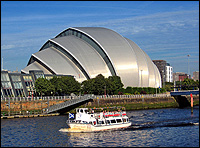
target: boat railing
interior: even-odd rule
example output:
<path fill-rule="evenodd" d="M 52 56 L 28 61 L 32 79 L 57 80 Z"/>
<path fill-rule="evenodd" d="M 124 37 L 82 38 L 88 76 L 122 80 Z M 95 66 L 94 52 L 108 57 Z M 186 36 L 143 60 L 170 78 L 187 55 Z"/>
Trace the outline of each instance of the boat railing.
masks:
<path fill-rule="evenodd" d="M 121 117 L 126 116 L 126 111 L 117 111 L 119 112 L 116 111 L 114 112 L 103 112 L 102 116 L 105 118 L 112 117 Z M 100 113 L 96 113 L 94 117 L 97 119 L 101 118 L 101 114 Z"/>

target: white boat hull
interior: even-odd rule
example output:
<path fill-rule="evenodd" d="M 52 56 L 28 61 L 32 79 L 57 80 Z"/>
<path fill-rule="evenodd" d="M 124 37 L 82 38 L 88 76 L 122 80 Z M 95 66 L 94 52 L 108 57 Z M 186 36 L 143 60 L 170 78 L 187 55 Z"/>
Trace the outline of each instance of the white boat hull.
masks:
<path fill-rule="evenodd" d="M 70 128 L 64 128 L 59 130 L 59 131 L 64 132 L 92 132 L 99 131 L 110 130 L 115 129 L 126 128 L 132 125 L 131 124 L 130 122 L 127 123 L 118 124 L 104 125 L 100 125 L 96 126 L 89 124 L 83 124 L 71 123 L 69 124 Z"/>

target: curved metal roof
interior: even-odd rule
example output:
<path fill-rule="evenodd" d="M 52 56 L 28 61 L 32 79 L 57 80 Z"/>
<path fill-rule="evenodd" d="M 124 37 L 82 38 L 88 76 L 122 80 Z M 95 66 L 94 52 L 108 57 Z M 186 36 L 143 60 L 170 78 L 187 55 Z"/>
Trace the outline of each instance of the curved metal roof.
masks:
<path fill-rule="evenodd" d="M 138 87 L 157 87 L 161 86 L 161 81 L 160 74 L 157 68 L 146 53 L 137 45 L 132 41 L 128 39 L 123 37 L 117 33 L 109 29 L 100 27 L 72 27 L 65 30 L 58 34 L 55 38 L 51 39 L 43 45 L 39 52 L 32 55 L 36 59 L 40 62 L 35 65 L 41 64 L 46 71 L 57 74 L 74 75 L 79 82 L 80 82 L 89 78 L 93 78 L 97 75 L 101 73 L 106 77 L 113 75 L 119 75 L 125 87 L 129 86 Z M 28 66 L 23 70 L 27 72 L 30 68 L 34 68 L 35 63 L 33 57 L 32 60 L 29 60 Z"/>
<path fill-rule="evenodd" d="M 66 74 L 76 76 L 74 77 L 81 79 L 78 81 L 86 80 L 86 78 L 76 65 L 66 56 L 55 48 L 54 47 L 50 47 L 43 50 L 34 54 L 33 55 L 38 59 L 45 65 L 54 71 L 56 75 L 57 73 L 58 75 L 62 74 Z"/>
<path fill-rule="evenodd" d="M 111 74 L 106 64 L 98 53 L 93 47 L 89 45 L 85 42 L 74 36 L 65 36 L 63 37 L 51 39 L 54 41 L 60 44 L 78 60 L 83 66 L 86 70 L 92 79 L 93 78 L 95 77 L 100 73 L 106 77 L 111 76 Z"/>
<path fill-rule="evenodd" d="M 107 54 L 110 58 L 111 59 L 116 71 L 117 75 L 119 75 L 124 83 L 125 82 L 126 82 L 125 86 L 131 86 L 138 85 L 138 84 L 137 80 L 139 79 L 138 76 L 138 68 L 135 54 L 131 47 L 127 41 L 127 40 L 117 33 L 111 30 L 106 28 L 96 27 L 75 27 L 75 28 L 84 32 L 87 34 L 100 45 L 104 48 Z"/>
<path fill-rule="evenodd" d="M 22 70 L 20 70 L 24 73 L 29 73 L 29 70 L 41 70 L 46 74 L 51 74 L 51 72 L 50 72 L 44 67 L 36 61 L 34 61 L 34 62 L 30 64 Z"/>

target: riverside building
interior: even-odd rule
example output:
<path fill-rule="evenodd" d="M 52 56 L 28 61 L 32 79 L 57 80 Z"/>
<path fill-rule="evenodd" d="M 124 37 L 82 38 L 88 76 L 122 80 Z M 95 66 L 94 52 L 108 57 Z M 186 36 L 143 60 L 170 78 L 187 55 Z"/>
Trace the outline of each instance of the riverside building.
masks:
<path fill-rule="evenodd" d="M 157 67 L 150 58 L 137 44 L 114 31 L 106 28 L 98 27 L 71 27 L 61 32 L 53 38 L 48 40 L 39 50 L 38 52 L 32 54 L 26 67 L 20 71 L 22 73 L 11 73 L 4 71 L 1 72 L 1 94 L 4 96 L 11 96 L 15 97 L 20 96 L 28 96 L 34 93 L 34 82 L 39 77 L 51 78 L 55 75 L 73 76 L 78 82 L 81 82 L 88 79 L 95 78 L 98 74 L 102 74 L 106 78 L 110 76 L 119 76 L 126 89 L 127 86 L 136 87 L 153 87 L 155 88 L 162 87 L 161 78 L 159 71 Z"/>
<path fill-rule="evenodd" d="M 39 51 L 31 55 L 30 59 L 27 65 L 28 66 L 20 71 L 25 74 L 28 74 L 30 70 L 42 70 L 46 74 L 53 74 L 72 75 L 79 82 L 96 77 L 99 73 L 106 77 L 113 76 L 120 76 L 121 80 L 125 87 L 129 86 L 134 87 L 161 87 L 161 78 L 158 69 L 147 54 L 132 41 L 124 37 L 112 30 L 106 28 L 98 27 L 71 27 L 63 31 L 53 38 L 48 40 L 39 50 Z"/>

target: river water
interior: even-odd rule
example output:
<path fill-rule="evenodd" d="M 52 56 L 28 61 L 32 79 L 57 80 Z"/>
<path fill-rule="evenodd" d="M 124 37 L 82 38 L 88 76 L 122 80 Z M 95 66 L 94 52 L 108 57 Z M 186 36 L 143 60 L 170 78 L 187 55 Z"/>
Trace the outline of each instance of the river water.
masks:
<path fill-rule="evenodd" d="M 17 147 L 199 147 L 199 107 L 195 105 L 192 116 L 190 108 L 178 109 L 180 108 L 157 109 L 149 110 L 127 111 L 127 114 L 132 122 L 132 126 L 126 129 L 114 130 L 100 132 L 88 133 L 65 133 L 59 132 L 59 129 L 67 127 L 66 123 L 67 117 L 66 115 L 56 116 L 42 117 L 30 118 L 6 119 L 1 119 L 1 147 L 10 147 L 8 146 Z"/>

